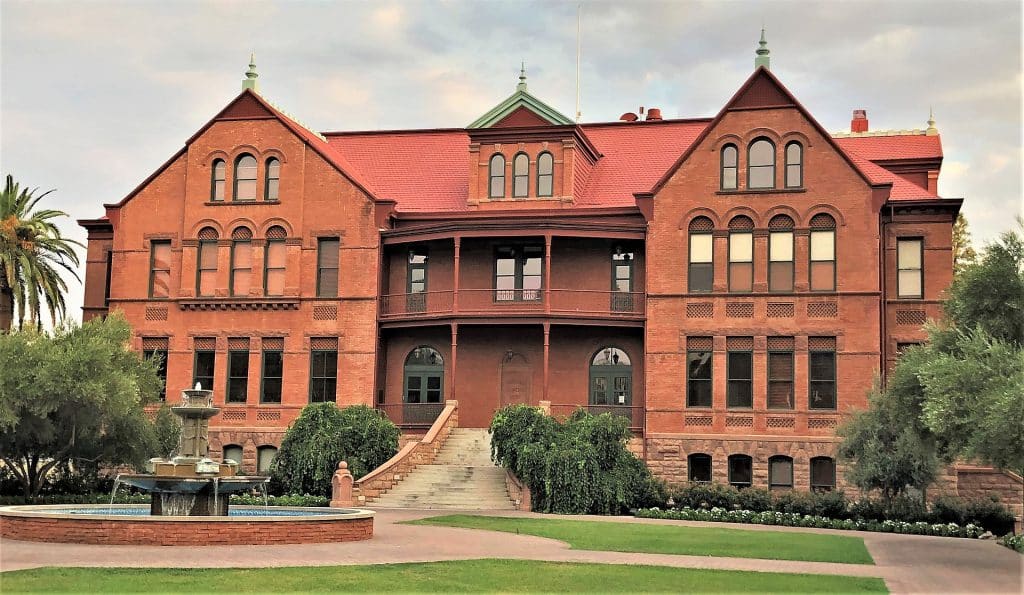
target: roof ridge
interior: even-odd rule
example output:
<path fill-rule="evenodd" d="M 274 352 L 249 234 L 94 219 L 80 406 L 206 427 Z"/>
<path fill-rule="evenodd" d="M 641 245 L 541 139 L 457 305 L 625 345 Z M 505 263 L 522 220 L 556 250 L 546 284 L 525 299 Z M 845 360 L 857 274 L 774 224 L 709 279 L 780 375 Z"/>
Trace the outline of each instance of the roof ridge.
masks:
<path fill-rule="evenodd" d="M 836 131 L 830 133 L 833 138 L 848 138 L 871 137 L 898 136 L 927 136 L 926 130 L 920 129 L 889 129 L 887 130 L 877 130 L 861 132 L 841 131 Z"/>

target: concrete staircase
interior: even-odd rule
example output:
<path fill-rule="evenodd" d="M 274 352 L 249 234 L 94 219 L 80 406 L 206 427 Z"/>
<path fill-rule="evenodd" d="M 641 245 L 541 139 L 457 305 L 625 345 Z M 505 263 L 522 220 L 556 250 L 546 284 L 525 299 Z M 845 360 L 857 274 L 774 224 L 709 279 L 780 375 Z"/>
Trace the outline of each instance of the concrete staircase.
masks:
<path fill-rule="evenodd" d="M 486 429 L 455 428 L 451 432 L 432 464 L 418 466 L 393 488 L 384 493 L 369 506 L 376 508 L 460 509 L 467 510 L 513 510 L 514 506 L 509 496 L 505 481 L 505 470 L 495 465 L 490 459 L 490 436 Z"/>

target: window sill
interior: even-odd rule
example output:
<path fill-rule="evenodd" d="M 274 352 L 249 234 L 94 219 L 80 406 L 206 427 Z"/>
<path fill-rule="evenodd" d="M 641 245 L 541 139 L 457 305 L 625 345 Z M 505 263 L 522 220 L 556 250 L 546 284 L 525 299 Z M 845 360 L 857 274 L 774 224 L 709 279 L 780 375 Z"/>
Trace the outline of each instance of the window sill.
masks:
<path fill-rule="evenodd" d="M 715 195 L 735 195 L 758 194 L 798 193 L 804 193 L 808 191 L 805 187 L 801 187 L 797 188 L 778 188 L 756 189 L 718 190 Z"/>
<path fill-rule="evenodd" d="M 264 205 L 278 205 L 282 202 L 279 200 L 242 200 L 240 201 L 232 200 L 230 201 L 208 201 L 204 202 L 204 206 L 235 206 Z"/>

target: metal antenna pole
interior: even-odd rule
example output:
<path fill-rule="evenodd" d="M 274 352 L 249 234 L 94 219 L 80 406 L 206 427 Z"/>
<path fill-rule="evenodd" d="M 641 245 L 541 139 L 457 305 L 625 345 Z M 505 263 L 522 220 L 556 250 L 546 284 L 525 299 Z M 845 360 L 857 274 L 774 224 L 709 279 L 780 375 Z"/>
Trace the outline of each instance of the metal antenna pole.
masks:
<path fill-rule="evenodd" d="M 578 4 L 577 9 L 577 45 L 576 68 L 576 115 L 575 119 L 577 123 L 579 122 L 581 117 L 580 104 L 580 95 L 581 51 L 581 24 L 582 4 Z"/>

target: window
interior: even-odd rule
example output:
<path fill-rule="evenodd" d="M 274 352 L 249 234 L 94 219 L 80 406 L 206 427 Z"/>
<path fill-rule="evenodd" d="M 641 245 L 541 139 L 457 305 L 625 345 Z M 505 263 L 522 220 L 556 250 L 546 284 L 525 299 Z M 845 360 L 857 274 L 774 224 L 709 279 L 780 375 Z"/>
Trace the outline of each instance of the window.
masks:
<path fill-rule="evenodd" d="M 819 214 L 812 218 L 810 224 L 810 291 L 834 291 L 836 286 L 835 220 L 828 214 Z"/>
<path fill-rule="evenodd" d="M 226 403 L 245 403 L 247 399 L 249 361 L 249 352 L 247 346 L 244 350 L 232 345 L 228 352 L 228 381 L 226 399 Z M 229 343 L 235 342 L 237 340 L 231 339 Z"/>
<path fill-rule="evenodd" d="M 523 153 L 519 153 L 514 157 L 513 166 L 513 197 L 524 197 L 528 196 L 529 180 L 529 157 Z"/>
<path fill-rule="evenodd" d="M 634 252 L 630 251 L 624 251 L 621 246 L 617 246 L 611 256 L 612 264 L 612 271 L 611 278 L 612 286 L 611 311 L 616 312 L 634 312 L 633 293 Z"/>
<path fill-rule="evenodd" d="M 791 457 L 780 455 L 769 457 L 769 488 L 773 490 L 778 489 L 793 489 L 793 460 Z"/>
<path fill-rule="evenodd" d="M 166 389 L 167 367 L 169 340 L 168 338 L 143 338 L 143 357 L 146 359 L 157 359 L 157 374 L 163 383 L 159 394 L 159 400 L 166 400 Z"/>
<path fill-rule="evenodd" d="M 249 295 L 251 286 L 252 274 L 252 232 L 248 228 L 240 227 L 232 232 L 231 261 L 231 273 L 229 291 L 230 295 L 237 297 L 244 297 Z"/>
<path fill-rule="evenodd" d="M 104 306 L 105 308 L 109 307 L 111 283 L 113 255 L 113 250 L 107 250 L 105 253 L 105 262 L 106 266 L 105 271 L 104 294 Z"/>
<path fill-rule="evenodd" d="M 794 362 L 793 341 L 792 337 L 768 337 L 768 381 L 767 408 L 772 409 L 794 409 Z"/>
<path fill-rule="evenodd" d="M 404 367 L 404 403 L 411 404 L 436 403 L 443 403 L 444 359 L 437 350 L 427 346 L 421 346 L 412 350 L 407 356 Z"/>
<path fill-rule="evenodd" d="M 238 201 L 252 201 L 256 199 L 257 181 L 257 161 L 252 155 L 244 154 L 238 157 L 235 162 L 234 175 L 233 200 Z"/>
<path fill-rule="evenodd" d="M 280 162 L 277 158 L 271 158 L 266 161 L 265 178 L 264 199 L 268 201 L 279 201 Z"/>
<path fill-rule="evenodd" d="M 836 486 L 835 463 L 834 459 L 827 457 L 815 457 L 810 459 L 810 483 L 812 491 L 819 492 L 833 491 Z"/>
<path fill-rule="evenodd" d="M 728 480 L 731 486 L 741 489 L 752 486 L 752 457 L 745 455 L 737 454 L 728 456 Z"/>
<path fill-rule="evenodd" d="M 280 403 L 282 395 L 283 361 L 283 341 L 271 341 L 264 338 L 262 357 L 261 396 L 261 403 Z"/>
<path fill-rule="evenodd" d="M 318 244 L 317 297 L 337 297 L 338 293 L 340 242 L 338 238 L 319 238 Z"/>
<path fill-rule="evenodd" d="M 712 407 L 712 359 L 711 338 L 693 338 L 688 339 L 687 364 L 687 407 Z"/>
<path fill-rule="evenodd" d="M 596 352 L 590 363 L 590 391 L 589 404 L 600 406 L 632 406 L 632 371 L 631 360 L 626 352 L 616 347 L 604 347 Z"/>
<path fill-rule="evenodd" d="M 553 157 L 549 152 L 544 152 L 539 155 L 537 162 L 537 195 L 540 197 L 548 197 L 553 195 Z"/>
<path fill-rule="evenodd" d="M 785 156 L 785 188 L 800 188 L 803 184 L 802 169 L 802 165 L 803 146 L 798 142 L 791 142 L 786 145 Z"/>
<path fill-rule="evenodd" d="M 496 154 L 491 157 L 489 164 L 489 198 L 503 198 L 505 195 L 505 157 L 501 154 Z"/>
<path fill-rule="evenodd" d="M 272 464 L 277 453 L 278 449 L 272 446 L 262 446 L 257 448 L 257 472 L 259 473 L 266 474 L 270 472 Z"/>
<path fill-rule="evenodd" d="M 897 294 L 899 298 L 923 298 L 923 240 L 919 238 L 912 239 L 898 239 L 897 244 L 897 267 L 898 271 L 897 284 Z"/>
<path fill-rule="evenodd" d="M 150 297 L 155 298 L 168 298 L 170 294 L 171 268 L 171 245 L 170 240 L 153 240 L 151 243 L 151 268 L 149 292 Z"/>
<path fill-rule="evenodd" d="M 687 457 L 690 482 L 704 484 L 711 483 L 712 479 L 712 459 L 711 455 L 705 454 L 692 454 Z"/>
<path fill-rule="evenodd" d="M 409 249 L 407 269 L 407 312 L 422 312 L 426 310 L 426 293 L 428 289 L 428 270 L 427 265 L 429 257 L 427 249 L 422 247 Z"/>
<path fill-rule="evenodd" d="M 197 288 L 196 292 L 198 297 L 207 297 L 214 296 L 217 280 L 218 256 L 218 241 L 219 235 L 217 231 L 211 227 L 206 227 L 199 231 L 197 278 Z"/>
<path fill-rule="evenodd" d="M 710 218 L 704 217 L 697 217 L 689 223 L 689 253 L 688 286 L 690 292 L 711 292 L 713 288 L 714 269 L 713 264 L 713 238 L 712 233 L 714 225 Z"/>
<path fill-rule="evenodd" d="M 736 146 L 732 144 L 728 144 L 723 147 L 721 151 L 720 189 L 724 190 L 736 190 L 738 183 L 738 151 Z"/>
<path fill-rule="evenodd" d="M 214 385 L 214 375 L 216 355 L 214 338 L 195 338 L 194 365 L 194 369 L 193 378 L 191 386 L 195 386 L 197 382 L 202 389 L 211 390 Z"/>
<path fill-rule="evenodd" d="M 793 221 L 789 216 L 780 215 L 772 218 L 769 224 L 769 253 L 768 286 L 770 292 L 791 292 L 794 288 L 794 244 Z"/>
<path fill-rule="evenodd" d="M 541 300 L 544 248 L 536 246 L 504 247 L 497 249 L 495 259 L 495 301 L 534 301 Z"/>
<path fill-rule="evenodd" d="M 222 458 L 224 462 L 231 461 L 235 461 L 240 467 L 242 463 L 243 451 L 242 446 L 234 445 L 225 445 L 223 448 L 223 456 Z"/>
<path fill-rule="evenodd" d="M 775 145 L 767 139 L 761 138 L 751 143 L 748 149 L 748 189 L 770 189 L 775 187 Z"/>
<path fill-rule="evenodd" d="M 313 338 L 311 342 L 310 401 L 314 403 L 323 402 L 336 402 L 337 370 L 338 357 L 337 350 L 337 340 L 330 338 L 319 339 Z"/>
<path fill-rule="evenodd" d="M 836 409 L 836 364 L 835 339 L 831 337 L 810 337 L 808 341 L 809 345 L 809 409 Z"/>
<path fill-rule="evenodd" d="M 735 338 L 743 341 L 733 341 L 737 345 L 730 345 L 727 354 L 727 407 L 734 408 L 752 408 L 752 378 L 753 374 L 752 351 L 752 338 Z"/>
<path fill-rule="evenodd" d="M 211 170 L 211 194 L 210 199 L 212 202 L 223 201 L 225 197 L 226 164 L 223 159 L 218 159 L 213 162 Z"/>
<path fill-rule="evenodd" d="M 753 221 L 746 216 L 737 216 L 729 223 L 729 292 L 751 292 L 753 281 Z"/>
<path fill-rule="evenodd" d="M 283 227 L 273 226 L 267 230 L 267 240 L 265 248 L 264 294 L 268 296 L 280 296 L 284 294 L 287 254 L 285 241 L 287 233 Z"/>

